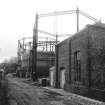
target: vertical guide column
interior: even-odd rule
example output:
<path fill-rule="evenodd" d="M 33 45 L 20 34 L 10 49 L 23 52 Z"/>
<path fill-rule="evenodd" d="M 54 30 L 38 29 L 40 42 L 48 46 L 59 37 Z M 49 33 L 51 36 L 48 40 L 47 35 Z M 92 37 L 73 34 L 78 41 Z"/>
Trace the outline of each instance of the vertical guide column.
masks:
<path fill-rule="evenodd" d="M 77 32 L 79 32 L 79 10 L 78 6 L 76 11 L 77 23 Z"/>
<path fill-rule="evenodd" d="M 55 87 L 58 88 L 60 87 L 59 81 L 58 77 L 59 78 L 58 63 L 58 45 L 56 43 L 55 48 L 55 64 L 56 74 Z"/>
<path fill-rule="evenodd" d="M 33 81 L 37 81 L 38 77 L 37 72 L 37 49 L 38 35 L 38 14 L 36 14 L 36 18 L 33 31 L 33 43 L 32 56 L 32 77 Z"/>

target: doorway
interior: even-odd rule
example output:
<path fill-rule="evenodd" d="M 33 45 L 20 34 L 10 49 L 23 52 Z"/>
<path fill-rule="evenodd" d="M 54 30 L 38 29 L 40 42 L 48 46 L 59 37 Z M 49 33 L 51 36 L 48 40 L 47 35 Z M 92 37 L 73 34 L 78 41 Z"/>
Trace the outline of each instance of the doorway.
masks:
<path fill-rule="evenodd" d="M 63 69 L 65 68 L 61 69 L 60 74 L 60 88 L 64 89 L 65 81 L 65 69 Z"/>

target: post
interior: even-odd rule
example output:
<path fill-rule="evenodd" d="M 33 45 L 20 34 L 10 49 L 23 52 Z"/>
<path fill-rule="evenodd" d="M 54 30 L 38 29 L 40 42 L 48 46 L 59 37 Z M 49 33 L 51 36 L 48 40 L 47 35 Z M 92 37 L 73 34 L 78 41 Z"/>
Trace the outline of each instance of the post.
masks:
<path fill-rule="evenodd" d="M 52 44 L 50 40 L 50 68 L 52 65 L 52 58 L 53 60 L 52 56 L 53 58 L 52 53 L 51 46 Z"/>
<path fill-rule="evenodd" d="M 59 79 L 59 75 L 58 71 L 59 73 L 58 68 L 58 47 L 59 46 L 55 45 L 55 63 L 56 75 L 55 83 L 55 87 L 58 88 L 60 87 L 59 81 L 58 77 Z"/>
<path fill-rule="evenodd" d="M 46 38 L 46 53 L 48 51 L 47 48 L 48 47 L 47 44 L 48 38 Z"/>
<path fill-rule="evenodd" d="M 25 38 L 23 38 L 23 52 L 25 48 Z"/>
<path fill-rule="evenodd" d="M 18 40 L 18 63 L 19 65 L 20 55 L 20 40 Z"/>
<path fill-rule="evenodd" d="M 77 32 L 79 32 L 79 10 L 78 6 L 76 12 L 77 24 Z"/>
<path fill-rule="evenodd" d="M 18 53 L 17 51 L 18 57 L 18 69 L 16 71 L 17 74 L 16 74 L 18 78 L 19 76 L 18 72 L 20 71 L 18 71 L 21 64 L 20 65 L 21 60 L 20 53 L 20 40 L 18 40 Z"/>
<path fill-rule="evenodd" d="M 50 42 L 50 53 L 51 51 L 51 40 Z"/>
<path fill-rule="evenodd" d="M 103 23 L 101 21 L 101 19 L 100 17 L 99 23 Z"/>
<path fill-rule="evenodd" d="M 33 60 L 32 65 L 32 78 L 34 82 L 36 79 L 36 82 L 38 78 L 37 71 L 37 44 L 38 38 L 37 40 L 38 36 L 38 14 L 36 14 L 36 20 L 34 25 L 33 34 L 33 54 L 32 52 L 33 55 L 32 60 L 33 58 L 32 62 Z"/>
<path fill-rule="evenodd" d="M 56 33 L 56 44 L 57 46 L 58 39 L 58 35 Z"/>

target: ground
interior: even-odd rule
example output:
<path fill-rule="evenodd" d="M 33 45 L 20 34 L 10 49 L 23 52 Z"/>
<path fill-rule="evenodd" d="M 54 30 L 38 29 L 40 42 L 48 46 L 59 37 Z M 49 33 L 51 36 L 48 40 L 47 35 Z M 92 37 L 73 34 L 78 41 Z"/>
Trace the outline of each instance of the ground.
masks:
<path fill-rule="evenodd" d="M 44 89 L 43 87 L 37 86 L 34 84 L 33 85 L 31 84 L 27 81 L 21 80 L 23 79 L 8 77 L 9 91 L 8 93 L 10 98 L 10 103 L 13 105 L 64 105 L 64 104 L 68 105 L 66 102 L 66 101 L 63 100 L 63 96 L 62 95 L 48 90 L 49 89 Z M 69 105 L 73 105 L 74 104 L 70 104 L 69 102 Z"/>
<path fill-rule="evenodd" d="M 0 80 L 0 105 L 8 105 L 8 101 L 7 90 L 7 85 L 8 85 L 6 80 L 4 79 L 2 80 Z"/>
<path fill-rule="evenodd" d="M 56 92 L 50 90 L 37 85 L 38 84 L 33 83 L 32 85 L 32 82 L 28 81 L 27 81 L 24 79 L 16 78 L 9 76 L 7 77 L 8 83 L 8 96 L 9 104 L 12 105 L 90 105 L 89 103 L 85 102 L 86 104 L 78 102 L 80 101 L 75 101 L 75 100 L 67 96 L 65 96 Z M 96 105 L 96 104 L 90 104 L 92 105 Z M 100 105 L 98 103 L 97 105 Z"/>

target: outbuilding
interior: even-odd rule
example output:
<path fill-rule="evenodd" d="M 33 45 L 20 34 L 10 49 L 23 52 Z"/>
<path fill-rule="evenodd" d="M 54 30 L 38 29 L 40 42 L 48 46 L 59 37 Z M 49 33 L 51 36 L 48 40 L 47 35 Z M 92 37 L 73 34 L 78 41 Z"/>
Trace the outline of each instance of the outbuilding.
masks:
<path fill-rule="evenodd" d="M 50 84 L 51 87 L 55 87 L 55 66 L 54 66 L 49 69 L 50 71 L 49 72 Z"/>

